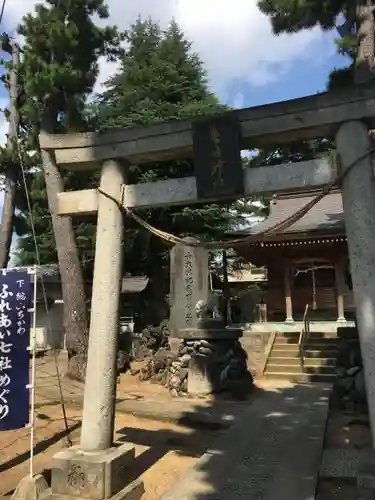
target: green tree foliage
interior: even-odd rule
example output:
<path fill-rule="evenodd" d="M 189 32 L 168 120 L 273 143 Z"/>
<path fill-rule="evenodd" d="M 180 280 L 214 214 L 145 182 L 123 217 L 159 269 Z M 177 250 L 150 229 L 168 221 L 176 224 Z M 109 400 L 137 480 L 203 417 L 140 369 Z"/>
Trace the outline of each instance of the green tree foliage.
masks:
<path fill-rule="evenodd" d="M 126 34 L 127 48 L 123 55 L 119 72 L 107 82 L 105 91 L 98 99 L 94 113 L 96 126 L 100 130 L 152 124 L 161 121 L 194 118 L 220 112 L 226 109 L 208 89 L 207 80 L 203 65 L 198 55 L 191 51 L 191 44 L 186 39 L 176 23 L 172 22 L 164 32 L 160 26 L 150 20 L 146 21 L 139 19 Z M 132 274 L 145 274 L 152 278 L 149 290 L 149 298 L 161 298 L 158 302 L 149 303 L 150 316 L 160 321 L 167 313 L 167 305 L 163 303 L 169 287 L 168 248 L 163 241 L 151 235 L 142 228 L 136 226 L 128 229 L 125 236 L 126 252 L 125 269 Z M 237 213 L 230 209 L 234 205 L 222 204 L 208 204 L 202 205 L 142 211 L 141 216 L 159 229 L 181 236 L 193 235 L 205 239 L 221 238 L 226 230 L 238 221 Z M 149 182 L 170 178 L 176 178 L 194 175 L 193 163 L 189 160 L 179 160 L 131 167 L 128 183 Z"/>
<path fill-rule="evenodd" d="M 355 11 L 356 3 L 352 0 L 322 0 L 318 1 L 314 0 L 259 0 L 258 3 L 260 10 L 270 17 L 274 32 L 278 34 L 286 32 L 295 32 L 314 27 L 318 25 L 324 30 L 329 30 L 336 26 L 337 17 L 342 14 L 346 19 L 353 20 L 355 15 Z"/>
<path fill-rule="evenodd" d="M 108 17 L 107 7 L 102 0 L 55 1 L 50 0 L 36 6 L 34 13 L 25 16 L 18 30 L 20 34 L 24 36 L 23 57 L 20 74 L 22 79 L 22 105 L 21 110 L 23 130 L 27 137 L 29 150 L 37 151 L 29 162 L 32 169 L 30 176 L 30 191 L 32 203 L 32 217 L 35 221 L 41 264 L 48 264 L 57 260 L 56 245 L 54 239 L 51 212 L 46 194 L 46 187 L 38 140 L 42 120 L 49 111 L 55 118 L 53 125 L 56 132 L 76 131 L 85 130 L 86 124 L 86 98 L 92 91 L 98 72 L 98 57 L 105 54 L 111 59 L 118 54 L 120 37 L 114 27 L 99 28 L 93 21 L 94 16 L 104 19 Z M 35 263 L 34 243 L 27 210 L 24 210 L 24 219 L 28 227 L 25 236 L 18 241 L 18 258 L 20 264 Z M 96 176 L 64 172 L 62 178 L 66 190 L 90 187 Z M 75 227 L 78 238 L 82 236 L 81 224 L 76 223 Z M 84 262 L 88 259 L 83 255 Z"/>
<path fill-rule="evenodd" d="M 18 31 L 24 40 L 22 62 L 20 72 L 23 95 L 22 118 L 28 124 L 30 141 L 34 140 L 33 148 L 38 152 L 37 164 L 42 167 L 51 220 L 44 220 L 41 225 L 50 232 L 52 224 L 54 238 L 50 237 L 50 245 L 45 235 L 39 235 L 39 244 L 42 249 L 55 248 L 59 265 L 64 303 L 64 318 L 68 344 L 71 354 L 78 353 L 79 359 L 78 375 L 83 376 L 87 342 L 87 316 L 84 283 L 72 222 L 70 218 L 59 217 L 56 213 L 57 196 L 66 186 L 69 176 L 64 177 L 56 164 L 54 156 L 50 151 L 40 151 L 38 143 L 38 134 L 63 132 L 69 130 L 81 130 L 84 124 L 83 113 L 87 95 L 92 92 L 98 72 L 98 57 L 104 55 L 115 55 L 118 49 L 119 39 L 116 29 L 111 27 L 100 28 L 95 23 L 95 18 L 108 18 L 108 10 L 103 0 L 50 0 L 35 6 L 35 12 L 24 17 Z M 33 210 L 34 220 L 38 223 L 45 213 L 45 207 L 40 199 L 42 181 L 38 168 L 32 184 L 37 201 L 36 206 Z M 22 238 L 21 242 L 26 248 L 24 255 L 25 259 L 31 243 Z M 20 248 L 20 259 L 23 254 Z"/>
<path fill-rule="evenodd" d="M 313 141 L 293 142 L 281 147 L 268 149 L 259 151 L 250 161 L 251 166 L 258 166 L 262 165 L 267 166 L 272 166 L 284 163 L 295 163 L 325 156 L 332 151 L 332 144 L 326 139 L 318 139 Z"/>
<path fill-rule="evenodd" d="M 58 122 L 58 129 L 62 131 L 74 127 L 80 130 L 102 130 L 151 124 L 160 121 L 192 118 L 222 111 L 226 109 L 209 90 L 203 64 L 197 55 L 191 52 L 191 46 L 173 21 L 165 32 L 155 22 L 138 20 L 125 35 L 126 48 L 120 56 L 120 71 L 107 82 L 106 89 L 94 102 L 84 106 L 84 122 L 80 112 L 73 122 L 67 108 L 61 115 L 62 119 Z M 168 246 L 137 225 L 132 219 L 125 218 L 125 272 L 134 275 L 145 274 L 152 278 L 147 300 L 150 307 L 144 306 L 152 319 L 165 317 L 166 309 L 164 298 L 168 291 Z M 181 236 L 194 234 L 205 239 L 221 238 L 224 232 L 242 219 L 238 213 L 244 212 L 242 204 L 210 204 L 205 205 L 143 211 L 140 215 L 157 227 Z M 39 245 L 43 250 L 41 254 L 42 262 L 49 263 L 56 259 L 55 243 L 51 231 L 51 220 L 48 216 L 49 205 L 43 195 L 45 179 L 39 170 L 34 177 L 31 194 L 36 201 L 33 205 L 34 218 L 38 219 L 38 235 Z M 193 174 L 193 162 L 186 160 L 130 167 L 129 183 L 146 182 L 174 177 L 182 177 Z M 90 221 L 86 218 L 75 222 L 75 234 L 80 254 L 80 258 L 87 276 L 92 273 L 96 221 Z M 98 185 L 98 173 L 90 176 L 76 173 L 64 174 L 65 189 L 80 189 Z M 18 257 L 23 264 L 32 258 L 30 232 L 20 240 Z M 68 100 L 73 111 L 82 110 L 83 100 Z M 151 304 L 151 297 L 160 296 L 159 304 Z"/>
<path fill-rule="evenodd" d="M 347 86 L 353 83 L 353 66 L 357 51 L 356 28 L 356 3 L 351 0 L 258 0 L 258 5 L 261 11 L 269 17 L 275 34 L 288 33 L 294 33 L 304 29 L 309 29 L 318 26 L 323 30 L 330 30 L 337 27 L 342 34 L 336 41 L 338 53 L 348 57 L 348 67 L 333 70 L 329 76 L 327 87 L 329 91 Z M 281 147 L 262 150 L 252 159 L 252 164 L 277 165 L 283 163 L 302 161 L 330 154 L 334 148 L 330 140 L 324 139 L 291 143 Z M 339 22 L 339 18 L 344 21 Z"/>
<path fill-rule="evenodd" d="M 343 35 L 336 39 L 339 54 L 348 56 L 348 68 L 342 68 L 334 70 L 330 76 L 328 84 L 328 89 L 333 89 L 351 84 L 353 80 L 353 66 L 355 58 L 357 46 L 356 33 L 356 2 L 350 0 L 259 0 L 258 5 L 261 11 L 267 15 L 271 21 L 273 30 L 275 34 L 287 33 L 294 33 L 304 29 L 308 29 L 318 26 L 325 30 L 329 30 L 338 27 Z M 344 19 L 344 22 L 338 25 L 338 18 Z"/>

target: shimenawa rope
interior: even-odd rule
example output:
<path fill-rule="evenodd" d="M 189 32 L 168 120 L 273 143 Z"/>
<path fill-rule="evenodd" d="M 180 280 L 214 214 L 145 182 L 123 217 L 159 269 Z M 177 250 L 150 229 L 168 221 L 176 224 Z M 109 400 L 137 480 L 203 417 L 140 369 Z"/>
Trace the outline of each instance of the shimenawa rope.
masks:
<path fill-rule="evenodd" d="M 240 244 L 243 245 L 249 243 L 253 243 L 265 241 L 270 237 L 276 234 L 284 231 L 304 216 L 317 204 L 336 187 L 340 187 L 344 179 L 355 165 L 374 152 L 375 148 L 370 148 L 367 152 L 354 161 L 330 183 L 322 189 L 322 191 L 311 200 L 292 215 L 262 232 L 241 238 L 219 241 L 210 241 L 188 242 L 182 238 L 157 228 L 150 224 L 128 207 L 124 207 L 120 202 L 110 195 L 97 187 L 99 193 L 115 202 L 126 215 L 134 219 L 137 223 L 156 236 L 171 244 L 180 244 L 185 246 L 202 247 L 209 249 L 218 249 L 231 248 Z"/>

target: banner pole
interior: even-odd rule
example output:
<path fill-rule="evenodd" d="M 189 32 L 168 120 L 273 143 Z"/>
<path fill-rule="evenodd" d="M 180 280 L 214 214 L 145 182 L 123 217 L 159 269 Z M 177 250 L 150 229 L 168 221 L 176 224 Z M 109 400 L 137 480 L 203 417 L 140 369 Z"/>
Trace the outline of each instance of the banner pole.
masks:
<path fill-rule="evenodd" d="M 36 371 L 36 320 L 37 298 L 37 267 L 35 264 L 34 269 L 34 277 L 33 300 L 33 305 L 32 314 L 33 312 L 32 330 L 31 343 L 32 341 L 31 350 L 32 359 L 31 370 L 31 381 L 30 388 L 31 392 L 30 413 L 30 477 L 32 478 L 34 474 L 33 466 L 34 454 L 35 425 L 35 393 Z"/>

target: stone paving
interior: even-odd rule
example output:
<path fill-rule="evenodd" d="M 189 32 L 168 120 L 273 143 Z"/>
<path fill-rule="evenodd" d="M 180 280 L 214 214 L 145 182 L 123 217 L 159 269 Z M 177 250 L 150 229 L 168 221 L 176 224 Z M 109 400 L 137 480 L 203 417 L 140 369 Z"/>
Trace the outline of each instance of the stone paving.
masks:
<path fill-rule="evenodd" d="M 231 499 L 262 500 L 314 500 L 323 445 L 324 433 L 328 411 L 329 385 L 305 385 L 295 386 L 279 382 L 272 387 L 260 386 L 250 402 L 235 402 L 192 399 L 173 399 L 165 394 L 165 388 L 142 384 L 142 391 L 132 381 L 136 378 L 125 375 L 118 388 L 117 413 L 127 413 L 142 417 L 173 421 L 196 420 L 198 424 L 205 423 L 231 426 L 174 488 L 164 496 L 164 500 L 224 500 Z M 59 390 L 54 359 L 47 356 L 38 360 L 36 397 L 37 405 L 56 404 L 59 400 Z M 67 406 L 80 408 L 82 404 L 83 384 L 63 378 L 62 388 Z"/>
<path fill-rule="evenodd" d="M 321 385 L 302 385 L 273 392 L 267 392 L 250 406 L 227 432 L 222 435 L 213 448 L 207 451 L 180 483 L 164 496 L 163 500 L 225 500 L 229 499 L 264 500 L 313 500 L 315 496 L 327 417 L 330 387 Z"/>
<path fill-rule="evenodd" d="M 326 478 L 334 478 L 353 479 L 357 478 L 358 474 L 362 467 L 370 463 L 372 463 L 374 455 L 373 450 L 363 450 L 339 448 L 325 449 L 322 457 L 322 461 L 320 469 L 320 476 Z"/>

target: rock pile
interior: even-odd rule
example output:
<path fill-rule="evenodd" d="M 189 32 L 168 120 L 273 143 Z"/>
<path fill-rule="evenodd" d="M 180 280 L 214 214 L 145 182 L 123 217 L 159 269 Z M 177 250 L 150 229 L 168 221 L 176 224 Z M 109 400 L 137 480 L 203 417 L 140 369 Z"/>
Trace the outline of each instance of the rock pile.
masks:
<path fill-rule="evenodd" d="M 212 384 L 214 393 L 227 392 L 234 397 L 242 399 L 250 392 L 253 386 L 253 379 L 247 368 L 247 356 L 238 340 L 207 341 L 202 339 L 193 341 L 187 340 L 182 341 L 178 355 L 164 348 L 158 350 L 141 370 L 138 375 L 140 381 L 148 381 L 166 386 L 172 396 L 187 396 L 188 392 L 189 365 L 192 357 L 205 356 L 210 359 L 210 364 L 214 369 Z"/>
<path fill-rule="evenodd" d="M 176 357 L 172 352 L 165 348 L 161 348 L 149 359 L 146 365 L 141 369 L 139 373 L 132 373 L 135 375 L 137 374 L 140 381 L 150 381 L 151 383 L 155 383 L 163 385 L 167 385 L 168 379 L 169 371 Z"/>
<path fill-rule="evenodd" d="M 334 390 L 337 400 L 342 408 L 349 411 L 360 410 L 366 411 L 367 402 L 363 366 L 360 348 L 359 340 L 355 329 L 345 329 L 343 335 L 340 339 L 338 356 L 337 361 L 337 370 L 338 378 L 335 385 Z"/>
<path fill-rule="evenodd" d="M 169 348 L 168 339 L 169 335 L 168 320 L 165 320 L 157 326 L 149 326 L 142 330 L 142 332 L 138 335 L 134 335 L 132 341 L 131 355 L 133 360 L 140 361 L 151 357 L 159 350 L 165 350 Z"/>

